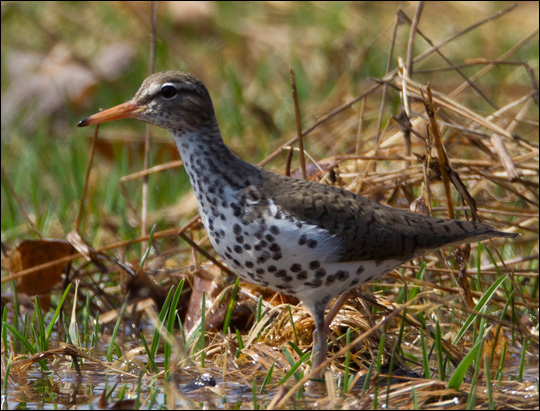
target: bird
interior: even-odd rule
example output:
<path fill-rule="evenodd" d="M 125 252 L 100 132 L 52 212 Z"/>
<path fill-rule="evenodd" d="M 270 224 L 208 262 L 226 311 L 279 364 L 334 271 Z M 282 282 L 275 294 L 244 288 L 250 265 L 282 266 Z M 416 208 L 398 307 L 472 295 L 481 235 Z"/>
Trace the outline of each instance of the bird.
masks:
<path fill-rule="evenodd" d="M 434 250 L 496 237 L 515 238 L 518 234 L 498 231 L 486 223 L 435 218 L 387 206 L 341 188 L 316 182 L 284 176 L 253 165 L 241 159 L 227 147 L 221 135 L 210 94 L 203 82 L 193 74 L 179 71 L 165 71 L 149 75 L 131 100 L 85 118 L 76 125 L 81 127 L 127 118 L 136 119 L 166 129 L 172 134 L 197 199 L 199 214 L 213 248 L 231 270 L 245 281 L 296 297 L 302 302 L 314 319 L 313 345 L 311 356 L 311 370 L 322 369 L 328 350 L 326 338 L 329 324 L 325 322 L 326 309 L 334 298 L 347 293 L 364 283 L 381 278 L 405 262 Z"/>

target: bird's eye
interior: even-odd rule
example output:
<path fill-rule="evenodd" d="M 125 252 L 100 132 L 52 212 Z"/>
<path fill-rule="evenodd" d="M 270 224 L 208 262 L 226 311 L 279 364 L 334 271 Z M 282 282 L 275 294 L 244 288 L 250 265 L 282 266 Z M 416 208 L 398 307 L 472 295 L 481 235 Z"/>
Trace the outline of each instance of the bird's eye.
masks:
<path fill-rule="evenodd" d="M 168 100 L 172 99 L 177 96 L 178 91 L 175 86 L 174 86 L 170 84 L 164 84 L 161 88 L 161 95 L 164 99 Z"/>

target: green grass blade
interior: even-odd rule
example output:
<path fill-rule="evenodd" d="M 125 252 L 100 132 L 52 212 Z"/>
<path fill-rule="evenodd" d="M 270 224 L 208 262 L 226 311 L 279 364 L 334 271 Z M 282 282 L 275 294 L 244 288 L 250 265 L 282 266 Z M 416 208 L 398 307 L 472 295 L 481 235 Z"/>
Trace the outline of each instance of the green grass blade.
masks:
<path fill-rule="evenodd" d="M 431 379 L 431 371 L 429 365 L 429 359 L 428 348 L 426 343 L 426 339 L 424 333 L 422 329 L 420 329 L 421 345 L 422 354 L 423 358 L 424 376 L 424 378 L 429 379 L 427 380 Z"/>
<path fill-rule="evenodd" d="M 259 391 L 259 394 L 262 394 L 264 392 L 265 386 L 271 382 L 273 371 L 275 365 L 275 361 L 274 361 L 268 371 L 262 383 L 261 387 Z"/>
<path fill-rule="evenodd" d="M 462 360 L 453 373 L 448 382 L 447 388 L 452 389 L 459 390 L 461 384 L 464 380 L 464 378 L 478 351 L 482 347 L 484 340 L 480 336 L 475 344 Z"/>
<path fill-rule="evenodd" d="M 256 323 L 258 324 L 260 321 L 262 317 L 262 305 L 263 297 L 261 294 L 258 299 L 256 313 Z"/>
<path fill-rule="evenodd" d="M 412 391 L 413 409 L 415 410 L 419 410 L 420 408 L 418 397 L 418 395 L 414 387 L 413 386 Z"/>
<path fill-rule="evenodd" d="M 282 349 L 283 353 L 291 365 L 291 369 L 287 373 L 280 381 L 277 385 L 281 385 L 283 384 L 293 375 L 295 375 L 295 377 L 298 381 L 301 377 L 300 376 L 295 374 L 299 367 L 306 361 L 307 361 L 310 356 L 311 352 L 306 352 L 299 360 L 299 361 L 295 363 L 290 354 L 285 348 Z"/>
<path fill-rule="evenodd" d="M 519 382 L 523 382 L 523 378 L 524 370 L 526 359 L 526 352 L 528 339 L 524 337 L 523 342 L 523 346 L 521 351 L 520 366 L 519 370 L 518 379 Z"/>
<path fill-rule="evenodd" d="M 256 379 L 253 379 L 252 386 L 252 408 L 253 410 L 257 410 L 259 409 L 257 401 L 257 384 Z"/>
<path fill-rule="evenodd" d="M 238 359 L 240 355 L 240 354 L 244 347 L 242 337 L 239 330 L 237 328 L 236 330 L 236 334 L 238 346 L 235 358 Z"/>
<path fill-rule="evenodd" d="M 141 393 L 142 379 L 143 373 L 141 369 L 138 374 L 137 384 L 135 400 L 133 408 L 136 410 L 140 409 L 141 399 Z"/>
<path fill-rule="evenodd" d="M 350 354 L 350 350 L 347 350 L 345 357 L 345 367 L 343 381 L 343 390 L 345 393 L 349 392 L 349 378 Z M 348 327 L 346 334 L 346 346 L 349 346 L 351 339 L 351 333 L 352 329 Z"/>
<path fill-rule="evenodd" d="M 472 282 L 475 286 L 474 292 L 475 291 L 481 291 L 482 287 L 481 286 L 481 269 L 482 253 L 483 247 L 480 241 L 477 242 L 476 261 L 476 269 L 477 273 L 476 278 L 476 283 Z"/>
<path fill-rule="evenodd" d="M 170 306 L 171 300 L 174 294 L 174 289 L 175 288 L 171 287 L 168 293 L 159 315 L 159 321 L 162 325 L 167 317 Z M 151 347 L 151 351 L 154 357 L 157 355 L 157 352 L 161 338 L 161 334 L 158 330 L 158 326 L 154 331 Z"/>
<path fill-rule="evenodd" d="M 8 403 L 8 388 L 10 379 L 9 377 L 13 358 L 13 354 L 12 354 L 8 357 L 5 370 L 3 370 L 3 374 L 2 377 L 3 381 L 2 392 L 3 399 L 2 400 L 2 409 L 10 409 Z"/>
<path fill-rule="evenodd" d="M 48 340 L 46 337 L 45 327 L 44 322 L 43 315 L 40 303 L 40 300 L 38 296 L 35 296 L 35 302 L 36 304 L 35 313 L 37 317 L 38 327 L 39 332 L 37 332 L 36 339 L 41 351 L 48 351 Z"/>
<path fill-rule="evenodd" d="M 262 307 L 263 297 L 261 294 L 258 299 L 256 313 L 256 324 L 259 324 L 263 316 Z M 261 330 L 257 333 L 257 340 L 260 338 Z"/>
<path fill-rule="evenodd" d="M 477 317 L 477 313 L 483 310 L 486 305 L 495 293 L 499 287 L 509 276 L 505 275 L 498 278 L 488 289 L 481 298 L 475 307 L 473 312 L 468 317 L 452 342 L 453 345 L 456 345 L 461 339 L 465 333 Z"/>
<path fill-rule="evenodd" d="M 8 343 L 7 334 L 7 327 L 4 326 L 7 324 L 7 320 L 8 310 L 6 306 L 4 306 L 4 308 L 2 312 L 2 325 L 1 334 L 2 342 L 4 347 L 9 347 Z"/>
<path fill-rule="evenodd" d="M 112 333 L 106 358 L 107 358 L 108 361 L 112 361 L 112 355 L 116 344 L 115 341 L 119 328 L 122 322 L 124 313 L 126 309 L 128 303 L 128 299 L 127 296 L 123 304 L 119 313 L 118 318 Z"/>
<path fill-rule="evenodd" d="M 404 330 L 406 322 L 407 308 L 405 308 L 402 313 L 400 329 L 398 336 L 398 340 L 397 340 L 395 348 L 392 353 L 390 360 L 388 371 L 387 383 L 386 398 L 385 408 L 389 409 L 390 401 L 390 396 L 392 384 L 391 380 L 392 378 L 393 368 L 395 360 L 395 356 L 399 354 L 402 350 L 401 348 L 401 344 L 403 337 Z"/>
<path fill-rule="evenodd" d="M 227 335 L 230 324 L 231 319 L 234 311 L 234 307 L 236 302 L 236 298 L 238 291 L 240 278 L 237 278 L 234 284 L 231 296 L 226 314 L 223 327 L 223 333 Z"/>
<path fill-rule="evenodd" d="M 384 351 L 384 345 L 385 339 L 384 334 L 383 334 L 381 339 L 379 345 L 376 361 L 376 372 L 377 380 L 374 387 L 373 392 L 373 409 L 378 409 L 378 402 L 379 402 L 378 398 L 378 394 L 379 384 L 378 379 L 380 375 L 382 367 L 382 354 Z"/>
<path fill-rule="evenodd" d="M 436 323 L 435 334 L 435 340 L 434 342 L 437 359 L 437 363 L 439 372 L 439 380 L 444 381 L 445 379 L 445 366 L 443 358 L 443 353 L 442 334 L 439 322 L 438 323 L 438 319 Z"/>
<path fill-rule="evenodd" d="M 160 372 L 159 371 L 159 368 L 157 366 L 155 362 L 155 358 L 148 345 L 145 336 L 144 338 L 144 334 L 141 330 L 140 334 L 141 340 L 147 354 L 148 360 L 147 369 L 156 373 Z"/>
<path fill-rule="evenodd" d="M 296 344 L 298 342 L 298 338 L 295 325 L 294 322 L 292 312 L 290 305 L 290 304 L 287 305 L 289 316 L 295 340 Z"/>
<path fill-rule="evenodd" d="M 304 355 L 303 351 L 294 343 L 289 341 L 288 344 L 297 354 L 300 357 Z"/>
<path fill-rule="evenodd" d="M 138 270 L 139 272 L 143 269 L 145 262 L 149 255 L 152 248 L 153 237 L 157 226 L 158 225 L 154 224 L 151 229 L 151 231 L 149 235 L 147 246 L 144 254 L 139 263 Z"/>
<path fill-rule="evenodd" d="M 506 356 L 507 348 L 507 341 L 505 340 L 503 344 L 503 347 L 500 359 L 499 364 L 498 370 L 496 375 L 497 383 L 497 388 L 499 388 L 502 378 L 504 374 L 504 368 Z"/>
<path fill-rule="evenodd" d="M 184 284 L 184 279 L 182 279 L 178 285 L 175 290 L 174 294 L 172 298 L 170 308 L 167 313 L 166 324 L 166 329 L 170 335 L 174 335 L 174 328 L 175 322 L 177 318 L 178 308 L 177 310 L 179 300 L 181 296 L 182 291 Z M 164 367 L 167 371 L 169 367 L 170 356 L 172 351 L 171 344 L 165 340 L 164 349 Z"/>
<path fill-rule="evenodd" d="M 9 324 L 8 323 L 4 323 L 4 324 L 11 332 L 17 340 L 18 340 L 25 346 L 29 353 L 34 354 L 36 354 L 37 350 L 30 343 L 21 333 Z"/>
<path fill-rule="evenodd" d="M 489 405 L 489 409 L 491 410 L 495 409 L 495 405 L 492 390 L 491 376 L 490 363 L 490 359 L 488 355 L 484 356 L 484 367 L 485 383 L 487 391 L 488 401 Z"/>
<path fill-rule="evenodd" d="M 53 328 L 60 315 L 63 304 L 70 290 L 72 284 L 68 284 L 65 291 L 64 292 L 56 309 L 52 319 L 47 329 L 46 336 L 46 340 L 49 341 Z"/>

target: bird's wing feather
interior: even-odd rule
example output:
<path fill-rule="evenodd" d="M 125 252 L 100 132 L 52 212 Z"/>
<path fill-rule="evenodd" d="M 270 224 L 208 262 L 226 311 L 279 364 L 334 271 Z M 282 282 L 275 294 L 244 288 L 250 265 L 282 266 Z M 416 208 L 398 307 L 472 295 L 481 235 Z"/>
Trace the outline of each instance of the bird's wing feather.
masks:
<path fill-rule="evenodd" d="M 430 250 L 449 245 L 464 243 L 493 237 L 512 236 L 495 230 L 490 226 L 482 223 L 432 218 L 413 213 L 409 211 L 392 208 L 339 188 L 303 180 L 296 180 L 263 172 L 263 185 L 268 196 L 285 211 L 292 216 L 327 231 L 329 236 L 338 236 L 344 245 L 338 261 L 381 260 L 391 258 L 406 260 Z"/>

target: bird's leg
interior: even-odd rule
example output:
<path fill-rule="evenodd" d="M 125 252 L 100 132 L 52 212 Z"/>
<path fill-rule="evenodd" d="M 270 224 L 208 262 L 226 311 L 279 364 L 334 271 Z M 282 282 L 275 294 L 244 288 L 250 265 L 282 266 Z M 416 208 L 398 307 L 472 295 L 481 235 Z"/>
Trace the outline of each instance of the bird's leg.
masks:
<path fill-rule="evenodd" d="M 312 370 L 316 368 L 326 360 L 328 349 L 327 338 L 329 327 L 331 323 L 350 295 L 349 292 L 345 292 L 338 298 L 336 302 L 331 308 L 326 316 L 324 315 L 326 307 L 318 306 L 310 310 L 315 322 L 315 329 L 313 333 L 313 346 L 311 359 L 312 365 Z M 324 368 L 312 376 L 318 379 L 320 375 L 324 374 Z"/>
<path fill-rule="evenodd" d="M 327 338 L 327 331 L 328 329 L 325 324 L 324 312 L 325 308 L 317 307 L 312 314 L 315 322 L 315 329 L 313 333 L 313 346 L 311 358 L 312 366 L 312 371 L 325 361 L 328 349 Z M 312 376 L 317 379 L 326 370 L 322 369 Z"/>

